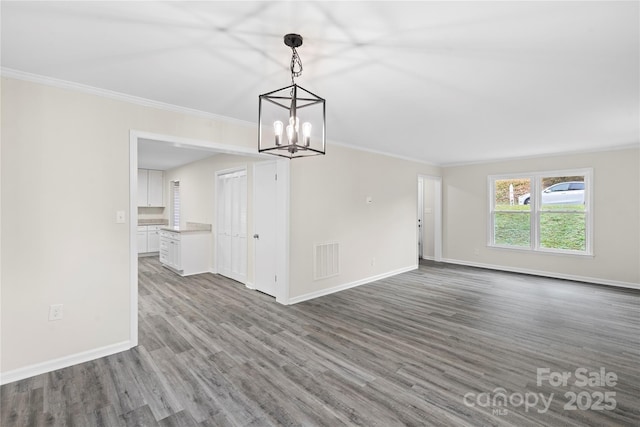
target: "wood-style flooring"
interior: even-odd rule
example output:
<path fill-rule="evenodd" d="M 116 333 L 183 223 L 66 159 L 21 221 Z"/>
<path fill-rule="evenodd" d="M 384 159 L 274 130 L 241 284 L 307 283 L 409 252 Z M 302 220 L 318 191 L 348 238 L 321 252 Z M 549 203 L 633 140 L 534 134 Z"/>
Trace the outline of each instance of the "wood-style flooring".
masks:
<path fill-rule="evenodd" d="M 272 298 L 223 277 L 207 274 L 182 278 L 161 267 L 156 258 L 140 258 L 139 274 L 140 345 L 130 351 L 1 386 L 1 427 L 20 426 L 398 426 L 406 425 L 463 426 L 640 426 L 640 292 L 574 282 L 425 262 L 415 271 L 292 306 L 280 306 Z M 617 376 L 616 384 L 578 386 L 575 371 L 582 367 L 588 372 L 611 372 Z M 572 373 L 566 385 L 537 384 L 537 368 Z M 578 397 L 575 411 L 567 408 L 572 392 Z M 551 402 L 547 412 L 541 398 Z"/>

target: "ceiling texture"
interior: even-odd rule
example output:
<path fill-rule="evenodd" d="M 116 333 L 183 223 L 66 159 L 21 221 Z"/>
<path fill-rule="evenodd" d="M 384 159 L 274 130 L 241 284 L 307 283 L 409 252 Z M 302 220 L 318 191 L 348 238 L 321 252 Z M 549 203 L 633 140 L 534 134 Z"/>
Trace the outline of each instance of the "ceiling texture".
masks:
<path fill-rule="evenodd" d="M 482 2 L 414 2 L 299 2 L 190 2 L 57 2 L 1 1 L 1 65 L 6 76 L 30 73 L 139 97 L 256 124 L 258 95 L 290 84 L 289 65 L 292 51 L 283 44 L 283 34 L 294 32 L 304 36 L 304 44 L 298 49 L 305 71 L 295 82 L 327 99 L 327 139 L 332 142 L 441 165 L 615 148 L 640 144 L 640 3 L 636 1 Z"/>

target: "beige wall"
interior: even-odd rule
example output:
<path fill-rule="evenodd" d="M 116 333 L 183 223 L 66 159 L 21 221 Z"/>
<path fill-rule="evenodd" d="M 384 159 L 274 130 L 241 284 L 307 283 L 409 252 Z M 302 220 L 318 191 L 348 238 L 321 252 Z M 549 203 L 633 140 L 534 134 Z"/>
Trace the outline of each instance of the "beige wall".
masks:
<path fill-rule="evenodd" d="M 330 146 L 328 155 L 294 160 L 291 164 L 291 178 L 290 297 L 295 298 L 389 272 L 408 268 L 417 265 L 417 190 L 418 174 L 440 174 L 439 168 L 427 165 L 337 146 Z M 313 281 L 313 247 L 317 243 L 339 242 L 341 269 L 339 276 Z M 371 195 L 373 203 L 366 204 L 366 197 Z"/>
<path fill-rule="evenodd" d="M 480 264 L 540 272 L 547 272 L 552 275 L 561 275 L 595 279 L 601 281 L 640 284 L 640 191 L 640 153 L 638 149 L 628 149 L 615 151 L 544 157 L 495 163 L 443 168 L 443 196 L 444 226 L 443 258 L 457 262 Z M 536 253 L 487 247 L 488 235 L 488 176 L 494 174 L 520 173 L 571 169 L 594 168 L 593 211 L 594 228 L 593 257 Z"/>
<path fill-rule="evenodd" d="M 220 122 L 132 104 L 121 101 L 14 79 L 2 78 L 2 207 L 1 218 L 2 348 L 0 369 L 3 373 L 127 342 L 130 338 L 129 223 L 137 218 L 127 218 L 127 224 L 115 224 L 115 214 L 119 209 L 129 213 L 129 130 L 201 140 L 253 149 L 255 145 L 255 128 L 232 122 Z M 418 173 L 437 174 L 438 168 L 331 145 L 327 157 L 293 160 L 291 168 L 291 239 L 290 296 L 295 297 L 414 265 L 416 253 L 415 215 Z M 342 275 L 331 280 L 314 282 L 311 258 L 313 243 L 338 239 L 342 246 Z M 184 205 L 185 220 L 213 223 L 214 218 L 202 201 Z M 64 319 L 53 322 L 47 321 L 50 304 L 64 304 Z M 366 206 L 366 195 L 372 195 L 374 203 Z M 206 167 L 193 174 L 209 174 Z M 186 183 L 188 174 L 181 173 L 180 179 Z"/>
<path fill-rule="evenodd" d="M 130 320 L 129 307 L 129 223 L 115 224 L 116 210 L 129 211 L 129 133 L 131 129 L 249 147 L 255 145 L 255 129 L 136 105 L 120 101 L 13 79 L 2 78 L 2 179 L 2 241 L 1 372 L 7 371 L 128 341 Z M 64 319 L 53 322 L 47 321 L 50 304 L 64 304 Z"/>
<path fill-rule="evenodd" d="M 125 342 L 129 339 L 130 282 L 129 224 L 115 224 L 115 213 L 119 210 L 129 211 L 129 130 L 202 140 L 248 148 L 255 148 L 255 127 L 195 117 L 29 82 L 2 78 L 1 232 L 1 305 L 1 372 L 5 372 Z M 444 259 L 524 268 L 626 282 L 638 282 L 639 237 L 638 149 L 622 151 L 556 157 L 443 169 Z M 327 156 L 291 161 L 290 297 L 296 299 L 416 265 L 417 175 L 440 175 L 440 168 L 332 145 Z M 583 258 L 499 251 L 486 248 L 486 176 L 490 174 L 593 166 L 595 185 L 595 258 Z M 328 279 L 313 281 L 313 244 L 334 241 L 341 243 L 341 275 Z M 185 219 L 213 223 L 205 205 L 185 207 Z M 64 304 L 64 320 L 48 322 L 49 304 Z M 366 196 L 372 196 L 373 204 L 366 204 Z"/>

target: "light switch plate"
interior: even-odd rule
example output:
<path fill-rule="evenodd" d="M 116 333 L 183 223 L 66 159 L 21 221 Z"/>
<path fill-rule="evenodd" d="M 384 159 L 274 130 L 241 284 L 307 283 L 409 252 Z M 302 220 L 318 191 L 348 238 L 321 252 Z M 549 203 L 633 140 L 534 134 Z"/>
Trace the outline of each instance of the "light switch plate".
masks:
<path fill-rule="evenodd" d="M 125 211 L 117 211 L 116 214 L 116 223 L 125 223 Z"/>
<path fill-rule="evenodd" d="M 63 305 L 61 304 L 52 304 L 54 305 L 50 305 L 49 314 L 49 321 L 59 320 L 63 318 Z"/>

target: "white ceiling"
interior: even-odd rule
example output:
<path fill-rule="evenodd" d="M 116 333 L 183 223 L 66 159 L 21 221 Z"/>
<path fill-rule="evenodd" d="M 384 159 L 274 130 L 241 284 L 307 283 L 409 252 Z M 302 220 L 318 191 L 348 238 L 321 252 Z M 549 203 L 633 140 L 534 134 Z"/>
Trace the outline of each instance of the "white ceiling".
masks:
<path fill-rule="evenodd" d="M 305 71 L 296 83 L 327 99 L 327 134 L 330 141 L 439 164 L 449 164 L 609 148 L 640 143 L 640 46 L 640 9 L 638 1 L 618 2 L 571 1 L 561 2 L 243 2 L 1 2 L 2 68 L 51 77 L 256 123 L 258 95 L 290 84 L 288 69 L 291 51 L 282 43 L 283 34 L 296 31 L 304 37 L 304 45 L 298 49 Z"/>

